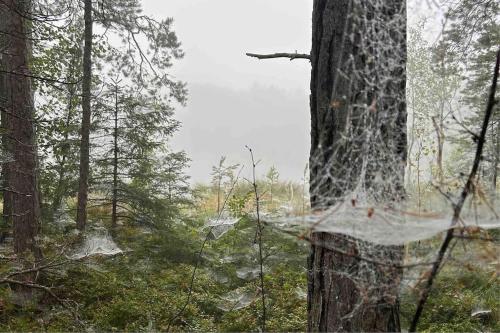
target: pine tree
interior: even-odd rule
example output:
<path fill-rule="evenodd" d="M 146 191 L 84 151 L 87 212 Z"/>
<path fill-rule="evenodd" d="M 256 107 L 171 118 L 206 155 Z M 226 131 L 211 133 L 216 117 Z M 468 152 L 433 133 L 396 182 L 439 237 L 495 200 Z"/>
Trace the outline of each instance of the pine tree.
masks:
<path fill-rule="evenodd" d="M 217 166 L 212 166 L 212 174 L 211 172 L 212 180 L 212 185 L 217 195 L 217 214 L 221 214 L 221 207 L 222 201 L 225 195 L 225 179 L 228 183 L 232 183 L 234 177 L 234 173 L 240 164 L 226 165 L 226 157 L 222 155 Z"/>
<path fill-rule="evenodd" d="M 140 1 L 136 0 L 98 2 L 99 10 L 93 9 L 91 0 L 85 0 L 85 6 L 84 17 L 85 25 L 83 61 L 82 104 L 83 110 L 80 151 L 80 168 L 77 219 L 77 227 L 83 231 L 86 223 L 86 211 L 90 178 L 90 147 L 91 111 L 92 49 L 92 27 L 94 23 L 101 25 L 107 33 L 116 35 L 121 41 L 121 45 L 112 45 L 108 48 L 106 61 L 120 64 L 119 72 L 132 83 L 145 88 L 150 92 L 156 92 L 160 94 L 167 90 L 169 100 L 173 99 L 181 103 L 185 103 L 186 93 L 185 84 L 179 81 L 173 81 L 166 72 L 172 65 L 172 60 L 182 58 L 183 54 L 176 36 L 171 27 L 173 20 L 170 18 L 158 21 L 142 13 Z M 145 39 L 147 47 L 143 47 L 138 41 L 140 37 Z"/>
<path fill-rule="evenodd" d="M 87 220 L 87 208 L 90 165 L 90 136 L 91 114 L 91 92 L 92 70 L 93 25 L 93 20 L 92 15 L 93 9 L 91 0 L 84 0 L 84 47 L 82 64 L 83 66 L 82 75 L 82 116 L 81 131 L 80 150 L 79 179 L 77 213 L 77 219 L 76 223 L 79 230 L 84 231 Z"/>
<path fill-rule="evenodd" d="M 94 124 L 99 141 L 94 155 L 96 163 L 94 177 L 95 181 L 94 190 L 104 196 L 97 198 L 99 205 L 111 204 L 112 209 L 111 224 L 114 229 L 119 218 L 135 221 L 142 220 L 149 224 L 156 223 L 160 215 L 165 214 L 169 207 L 175 209 L 179 199 L 187 194 L 187 186 L 184 171 L 188 160 L 183 153 L 169 153 L 166 142 L 178 128 L 179 123 L 173 119 L 173 110 L 167 101 L 145 90 L 120 86 L 118 80 L 109 85 L 95 107 L 98 120 Z"/>
<path fill-rule="evenodd" d="M 269 170 L 266 175 L 267 182 L 268 182 L 270 199 L 270 203 L 272 206 L 273 202 L 273 189 L 274 185 L 278 182 L 279 178 L 279 174 L 275 166 L 272 166 Z"/>

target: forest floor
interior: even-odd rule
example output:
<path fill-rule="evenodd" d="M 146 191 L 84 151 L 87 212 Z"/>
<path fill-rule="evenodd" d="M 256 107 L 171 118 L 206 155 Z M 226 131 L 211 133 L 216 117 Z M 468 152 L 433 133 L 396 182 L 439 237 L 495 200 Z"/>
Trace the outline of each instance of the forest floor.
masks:
<path fill-rule="evenodd" d="M 75 260 L 43 273 L 37 282 L 51 287 L 58 300 L 42 291 L 34 291 L 27 302 L 21 290 L 4 285 L 0 287 L 0 331 L 228 331 L 258 331 L 262 312 L 257 250 L 255 242 L 255 223 L 250 217 L 241 217 L 238 223 L 214 236 L 204 225 L 208 215 L 204 212 L 190 210 L 183 219 L 161 230 L 155 230 L 139 225 L 120 226 L 112 239 L 119 250 L 109 255 L 96 255 L 80 260 Z M 488 261 L 488 254 L 499 249 L 491 244 L 458 244 L 453 258 L 440 273 L 419 326 L 420 330 L 428 332 L 487 332 L 500 331 L 500 305 L 499 262 Z M 295 237 L 269 229 L 264 232 L 265 264 L 266 329 L 270 331 L 306 331 L 306 264 L 309 245 Z M 65 230 L 55 227 L 47 227 L 44 242 L 46 258 L 57 257 L 61 245 L 81 244 L 81 240 L 68 225 Z M 415 308 L 418 292 L 417 275 L 412 285 L 402 290 L 401 311 L 403 326 L 407 327 Z M 425 246 L 434 250 L 440 242 L 439 238 L 411 247 Z M 14 268 L 12 263 L 1 266 L 0 276 Z M 75 250 L 67 250 L 62 256 L 74 256 Z M 199 251 L 206 237 L 208 240 L 200 257 Z M 194 267 L 197 266 L 194 283 L 190 284 Z M 109 249 L 109 244 L 101 244 L 101 249 Z"/>

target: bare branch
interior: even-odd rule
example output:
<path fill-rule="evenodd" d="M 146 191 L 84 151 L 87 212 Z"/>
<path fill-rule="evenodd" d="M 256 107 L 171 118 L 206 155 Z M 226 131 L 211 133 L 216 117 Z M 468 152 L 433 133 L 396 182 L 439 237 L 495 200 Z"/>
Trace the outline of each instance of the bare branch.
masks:
<path fill-rule="evenodd" d="M 17 72 L 13 71 L 0 70 L 0 73 L 2 73 L 19 76 L 31 78 L 37 80 L 51 83 L 55 83 L 67 85 L 72 85 L 77 84 L 81 81 L 80 80 L 72 82 L 64 81 L 62 80 L 45 77 L 43 77 L 26 73 Z"/>
<path fill-rule="evenodd" d="M 258 191 L 258 187 L 256 177 L 256 166 L 259 162 L 255 162 L 254 157 L 253 150 L 249 146 L 245 146 L 248 150 L 251 156 L 252 166 L 252 176 L 253 176 L 251 185 L 252 185 L 255 198 L 256 212 L 256 221 L 257 223 L 256 228 L 256 232 L 254 240 L 254 244 L 258 244 L 259 254 L 260 278 L 260 291 L 261 295 L 262 307 L 261 328 L 262 332 L 266 332 L 266 304 L 264 283 L 263 256 L 263 240 L 262 242 L 263 227 L 262 222 L 260 218 L 260 196 Z"/>
<path fill-rule="evenodd" d="M 289 53 L 282 53 L 266 54 L 262 54 L 246 53 L 247 56 L 259 59 L 260 60 L 265 59 L 282 58 L 286 58 L 290 59 L 290 61 L 297 59 L 305 59 L 310 60 L 311 58 L 310 54 Z"/>

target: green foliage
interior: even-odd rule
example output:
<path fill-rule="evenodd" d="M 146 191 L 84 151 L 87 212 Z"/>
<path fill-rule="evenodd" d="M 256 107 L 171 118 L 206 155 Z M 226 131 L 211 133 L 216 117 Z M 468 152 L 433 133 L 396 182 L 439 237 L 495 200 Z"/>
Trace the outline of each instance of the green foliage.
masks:
<path fill-rule="evenodd" d="M 170 152 L 167 145 L 169 139 L 178 128 L 180 124 L 173 119 L 173 110 L 166 102 L 147 92 L 142 92 L 130 87 L 121 87 L 117 83 L 109 85 L 98 101 L 97 118 L 94 124 L 96 134 L 101 140 L 100 147 L 95 149 L 94 191 L 99 194 L 97 203 L 111 205 L 115 200 L 122 221 L 152 225 L 164 224 L 175 216 L 181 204 L 187 203 L 186 198 L 189 192 L 188 179 L 184 172 L 189 160 L 184 152 Z"/>
<path fill-rule="evenodd" d="M 471 133 L 478 133 L 482 123 L 490 89 L 496 57 L 500 43 L 500 26 L 498 18 L 500 14 L 500 4 L 496 1 L 485 1 L 465 0 L 454 3 L 447 14 L 450 24 L 444 32 L 444 40 L 451 52 L 451 56 L 446 60 L 459 65 L 464 71 L 461 95 L 461 101 L 468 109 L 464 115 L 461 131 L 456 139 L 457 143 L 468 151 L 475 145 L 475 139 Z M 498 112 L 494 112 L 491 121 L 491 125 L 487 133 L 486 143 L 483 154 L 485 157 L 482 162 L 484 166 L 484 177 L 489 185 L 489 189 L 494 192 L 497 187 L 498 170 L 500 159 L 500 117 Z M 500 90 L 497 86 L 497 95 Z"/>
<path fill-rule="evenodd" d="M 239 164 L 230 165 L 226 165 L 226 157 L 222 156 L 219 161 L 218 165 L 212 167 L 212 185 L 216 195 L 217 204 L 216 208 L 217 214 L 221 211 L 223 203 L 223 199 L 226 195 L 226 192 L 230 190 L 232 187 L 236 177 L 235 172 L 239 166 Z"/>
<path fill-rule="evenodd" d="M 109 200 L 110 157 L 119 150 L 120 188 L 122 210 L 133 209 L 131 215 L 150 215 L 148 219 L 153 219 L 152 206 L 163 212 L 154 218 L 165 222 L 164 215 L 167 206 L 174 207 L 184 202 L 188 191 L 187 178 L 183 171 L 189 160 L 183 152 L 171 152 L 166 143 L 180 125 L 173 117 L 173 103 L 185 104 L 187 93 L 184 83 L 172 80 L 168 72 L 174 61 L 183 57 L 181 46 L 172 28 L 173 20 L 169 18 L 158 20 L 142 13 L 142 3 L 136 0 L 95 3 L 94 26 L 104 28 L 102 37 L 94 37 L 92 59 L 93 64 L 91 145 L 93 157 L 91 161 L 91 185 L 99 184 L 101 188 L 93 186 L 95 192 Z M 52 0 L 43 4 L 34 4 L 33 12 L 42 11 L 58 24 L 49 24 L 43 20 L 35 21 L 33 52 L 31 67 L 35 75 L 45 80 L 35 80 L 37 93 L 38 145 L 40 149 L 40 184 L 44 218 L 50 221 L 63 202 L 76 193 L 78 179 L 80 124 L 83 30 L 83 12 L 76 2 L 64 0 Z M 109 147 L 112 134 L 118 134 L 117 147 Z M 137 197 L 128 189 L 138 191 L 145 202 L 137 202 Z M 113 116 L 118 118 L 117 133 L 113 132 Z M 138 217 L 123 214 L 125 219 L 134 220 Z M 113 93 L 120 81 L 119 93 Z M 147 207 L 142 211 L 137 213 L 137 207 Z M 53 8 L 66 8 L 61 13 Z"/>
<path fill-rule="evenodd" d="M 58 274 L 45 280 L 55 286 L 54 291 L 60 298 L 71 300 L 70 305 L 78 305 L 78 312 L 85 327 L 101 331 L 165 331 L 170 324 L 170 331 L 257 331 L 260 324 L 261 305 L 258 276 L 243 277 L 241 273 L 257 267 L 257 249 L 255 245 L 256 222 L 253 217 L 253 199 L 247 183 L 241 182 L 229 202 L 230 210 L 241 219 L 219 239 L 208 240 L 196 273 L 191 299 L 183 313 L 172 323 L 174 316 L 185 304 L 189 291 L 191 275 L 199 258 L 197 253 L 208 231 L 205 225 L 206 220 L 214 215 L 214 188 L 210 186 L 199 186 L 200 196 L 197 205 L 181 209 L 176 217 L 165 225 L 153 227 L 136 224 L 121 226 L 113 237 L 125 253 L 111 257 L 98 257 L 66 267 Z M 493 275 L 490 269 L 478 265 L 473 267 L 446 266 L 438 277 L 419 327 L 423 331 L 498 331 L 499 313 L 498 277 Z M 269 331 L 305 331 L 307 310 L 306 256 L 309 250 L 308 244 L 266 225 L 263 234 L 265 283 L 267 304 L 267 327 Z M 72 315 L 47 295 L 41 294 L 38 302 L 21 306 L 12 304 L 9 287 L 3 286 L 0 290 L 0 331 L 81 331 L 82 327 L 73 319 Z M 413 314 L 418 293 L 406 288 L 402 301 L 402 319 L 405 327 Z M 230 295 L 236 290 L 249 296 L 251 302 L 238 309 L 221 309 L 233 300 Z M 277 182 L 275 192 L 276 200 L 289 198 L 289 183 Z M 472 311 L 479 309 L 493 310 L 491 317 L 480 320 L 471 316 Z M 69 238 L 56 230 L 47 246 L 53 247 Z M 109 209 L 90 211 L 92 219 L 101 214 L 110 214 Z M 208 213 L 202 209 L 207 201 L 212 207 Z M 46 251 L 47 256 L 55 255 L 56 251 Z M 438 245 L 437 241 L 430 244 L 431 250 Z M 267 209 L 271 203 L 264 203 L 262 208 Z M 9 268 L 4 266 L 0 274 Z M 73 242 L 79 241 L 75 235 Z"/>
<path fill-rule="evenodd" d="M 107 267 L 114 270 L 104 274 L 92 271 L 87 268 L 73 272 L 73 277 L 77 279 L 76 289 L 84 296 L 80 300 L 85 307 L 85 316 L 98 328 L 107 331 L 119 330 L 136 331 L 151 329 L 166 330 L 169 322 L 177 309 L 181 306 L 184 301 L 185 286 L 181 282 L 189 279 L 190 266 L 178 265 L 174 269 L 155 271 L 148 270 L 146 266 L 136 265 L 136 269 L 126 269 L 130 266 L 129 258 L 125 256 Z M 205 291 L 213 289 L 206 277 L 200 274 L 199 279 L 205 290 L 196 289 L 193 304 L 187 308 L 186 321 L 181 320 L 180 324 L 200 330 L 208 330 L 212 328 L 210 321 L 205 319 L 199 304 L 204 302 Z"/>
<path fill-rule="evenodd" d="M 409 35 L 407 69 L 408 82 L 407 86 L 408 120 L 409 127 L 408 136 L 408 171 L 406 176 L 408 185 L 414 185 L 423 181 L 432 181 L 437 179 L 441 182 L 447 176 L 456 176 L 452 174 L 444 174 L 445 166 L 438 166 L 438 160 L 444 158 L 438 155 L 439 150 L 448 147 L 448 125 L 456 107 L 456 96 L 461 83 L 460 69 L 454 64 L 449 47 L 445 42 L 432 46 L 426 41 L 424 33 L 425 21 L 424 21 L 409 29 Z M 430 170 L 420 162 L 431 160 Z"/>
<path fill-rule="evenodd" d="M 232 215 L 236 217 L 242 217 L 246 215 L 245 207 L 251 202 L 253 194 L 253 193 L 249 191 L 245 194 L 239 194 L 237 193 L 231 196 L 228 201 L 227 206 L 228 206 L 228 210 L 231 214 Z"/>
<path fill-rule="evenodd" d="M 78 304 L 78 313 L 85 326 L 104 331 L 127 331 L 166 330 L 174 316 L 183 306 L 189 291 L 189 283 L 196 257 L 192 249 L 199 248 L 203 235 L 198 234 L 199 221 L 187 221 L 186 226 L 179 225 L 168 232 L 158 233 L 142 233 L 142 228 L 130 227 L 119 229 L 116 239 L 121 247 L 127 249 L 127 253 L 110 258 L 98 257 L 67 267 L 63 274 L 51 278 L 50 282 L 56 286 L 55 291 L 59 297 L 72 300 L 70 304 Z M 211 241 L 209 248 L 197 273 L 191 300 L 183 313 L 171 326 L 171 331 L 227 331 L 256 329 L 260 303 L 256 301 L 241 310 L 222 311 L 219 307 L 225 294 L 236 288 L 242 288 L 255 295 L 258 288 L 255 280 L 243 280 L 237 277 L 235 271 L 243 265 L 252 265 L 253 248 L 251 239 L 254 235 L 254 221 L 245 218 L 237 227 L 218 241 Z M 305 268 L 297 269 L 303 262 L 304 247 L 297 248 L 296 240 L 281 237 L 277 232 L 265 240 L 281 247 L 278 254 L 285 251 L 297 260 L 289 261 L 283 257 L 272 259 L 268 263 L 272 270 L 266 277 L 270 329 L 277 330 L 303 331 L 305 327 L 305 301 L 303 295 L 305 284 Z M 46 295 L 42 299 L 43 306 L 35 305 L 20 307 L 8 303 L 8 289 L 0 289 L 0 299 L 8 305 L 0 310 L 0 330 L 47 331 L 80 331 L 81 327 L 73 319 L 55 300 Z M 223 264 L 218 261 L 225 253 L 230 253 L 239 259 L 232 263 Z M 221 272 L 230 278 L 228 282 L 218 281 L 214 276 L 214 272 Z M 238 251 L 234 251 L 236 244 L 240 245 Z"/>
<path fill-rule="evenodd" d="M 437 278 L 419 325 L 419 331 L 426 332 L 458 332 L 491 331 L 496 332 L 500 330 L 500 288 L 498 288 L 500 282 L 497 276 L 493 276 L 480 269 L 469 270 L 461 268 L 447 267 Z M 402 318 L 409 321 L 415 310 L 416 295 L 406 295 L 402 309 Z M 472 317 L 472 313 L 478 310 L 490 310 L 491 314 L 482 319 L 478 317 Z"/>
<path fill-rule="evenodd" d="M 299 332 L 306 331 L 306 315 L 307 313 L 304 288 L 306 284 L 306 276 L 305 271 L 293 270 L 286 266 L 276 267 L 274 271 L 265 277 L 265 282 L 268 292 L 268 308 L 267 329 L 270 331 L 280 331 Z M 260 298 L 250 306 L 240 310 L 227 312 L 222 316 L 220 330 L 225 332 L 246 331 L 254 331 L 259 324 L 258 320 L 261 307 Z M 258 288 L 256 284 L 252 288 Z"/>

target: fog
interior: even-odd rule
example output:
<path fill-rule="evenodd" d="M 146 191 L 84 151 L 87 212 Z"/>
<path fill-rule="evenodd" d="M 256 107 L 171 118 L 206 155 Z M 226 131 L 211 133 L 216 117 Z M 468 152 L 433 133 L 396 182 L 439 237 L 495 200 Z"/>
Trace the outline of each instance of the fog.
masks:
<path fill-rule="evenodd" d="M 249 171 L 249 157 L 245 144 L 254 148 L 256 158 L 261 160 L 256 173 L 263 175 L 272 164 L 277 167 L 283 179 L 300 180 L 308 159 L 309 145 L 309 109 L 308 105 L 310 66 L 308 60 L 296 60 L 291 62 L 286 59 L 260 61 L 245 56 L 245 52 L 310 52 L 312 0 L 306 0 L 209 0 L 146 0 L 144 4 L 146 12 L 158 18 L 173 17 L 175 30 L 183 46 L 186 56 L 175 64 L 173 72 L 176 78 L 188 82 L 189 96 L 187 107 L 178 107 L 176 118 L 182 122 L 182 129 L 174 137 L 172 143 L 174 149 L 185 150 L 192 160 L 189 172 L 194 182 L 210 180 L 211 165 L 217 164 L 221 155 L 227 156 L 228 161 L 247 165 L 243 175 L 247 176 Z"/>
<path fill-rule="evenodd" d="M 229 162 L 247 165 L 244 175 L 249 176 L 249 157 L 244 145 L 254 148 L 256 157 L 261 160 L 257 172 L 262 175 L 272 165 L 277 166 L 282 179 L 300 180 L 308 159 L 310 122 L 309 117 L 309 88 L 310 66 L 307 60 L 276 59 L 259 61 L 245 56 L 246 52 L 266 53 L 283 52 L 293 52 L 306 53 L 310 52 L 312 0 L 145 0 L 144 5 L 146 12 L 158 18 L 173 17 L 175 30 L 183 46 L 186 56 L 175 64 L 172 73 L 178 79 L 187 82 L 189 91 L 188 106 L 177 108 L 176 118 L 182 122 L 182 128 L 172 140 L 173 149 L 186 151 L 192 160 L 189 172 L 193 182 L 208 181 L 212 165 L 216 164 L 221 155 L 226 155 Z M 411 25 L 418 21 L 417 14 L 437 23 L 430 24 L 429 39 L 434 38 L 439 31 L 438 16 L 430 11 L 426 2 L 415 0 L 409 4 L 409 21 Z"/>

